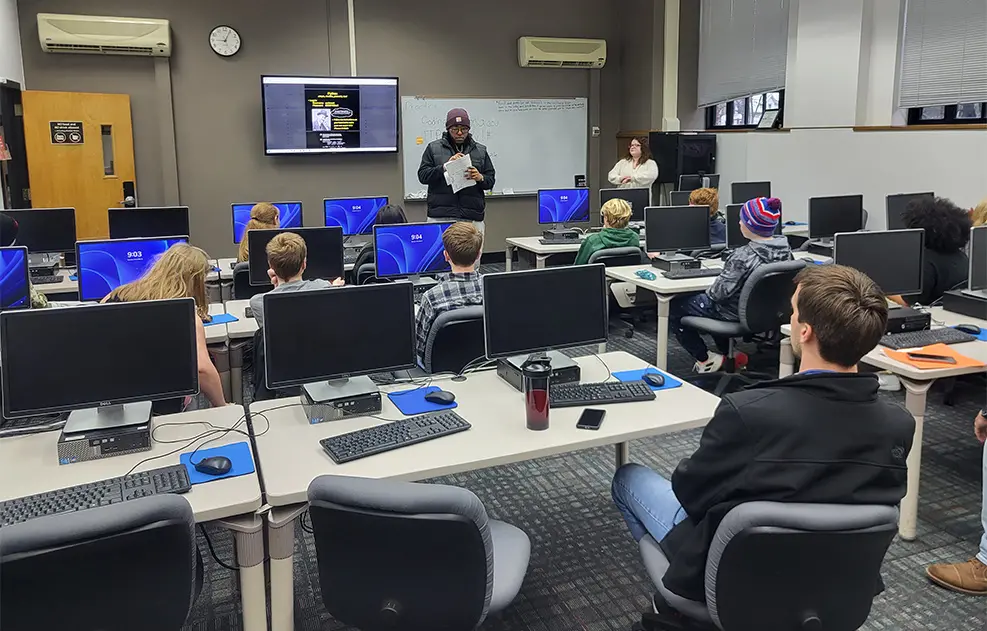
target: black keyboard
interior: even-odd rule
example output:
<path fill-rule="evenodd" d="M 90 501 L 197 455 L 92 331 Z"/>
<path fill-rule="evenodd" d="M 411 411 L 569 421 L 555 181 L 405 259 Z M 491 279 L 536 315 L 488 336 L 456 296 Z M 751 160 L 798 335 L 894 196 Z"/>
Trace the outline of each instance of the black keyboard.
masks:
<path fill-rule="evenodd" d="M 463 431 L 470 429 L 471 425 L 456 413 L 451 411 L 444 411 L 404 419 L 366 429 L 324 439 L 319 442 L 325 451 L 336 463 L 340 464 Z"/>
<path fill-rule="evenodd" d="M 181 494 L 190 491 L 191 485 L 185 465 L 178 464 L 128 475 L 10 500 L 0 503 L 0 526 L 6 526 L 49 515 L 72 512 L 114 504 L 151 495 L 167 493 Z"/>
<path fill-rule="evenodd" d="M 36 285 L 51 284 L 57 284 L 62 280 L 60 275 L 32 275 L 30 278 L 31 282 Z"/>
<path fill-rule="evenodd" d="M 936 328 L 938 329 L 889 334 L 885 334 L 880 341 L 880 345 L 896 350 L 922 347 L 938 343 L 955 344 L 976 341 L 978 338 L 953 328 Z"/>
<path fill-rule="evenodd" d="M 576 383 L 551 385 L 549 391 L 550 407 L 570 407 L 631 402 L 648 401 L 654 400 L 656 396 L 650 386 L 643 381 L 639 381 L 619 382 L 620 381 L 578 384 Z"/>
<path fill-rule="evenodd" d="M 713 268 L 697 268 L 695 269 L 679 269 L 662 272 L 662 276 L 671 280 L 694 279 L 718 276 L 722 270 Z"/>

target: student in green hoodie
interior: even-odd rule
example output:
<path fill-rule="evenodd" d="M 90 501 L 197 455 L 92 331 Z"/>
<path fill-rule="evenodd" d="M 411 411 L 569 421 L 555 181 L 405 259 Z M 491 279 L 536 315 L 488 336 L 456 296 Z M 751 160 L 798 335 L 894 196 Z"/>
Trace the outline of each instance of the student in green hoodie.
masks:
<path fill-rule="evenodd" d="M 589 235 L 582 243 L 575 260 L 575 265 L 586 264 L 594 252 L 605 249 L 623 247 L 640 247 L 640 238 L 638 234 L 627 227 L 631 216 L 631 206 L 626 200 L 615 198 L 605 203 L 601 209 L 604 227 L 602 231 Z"/>

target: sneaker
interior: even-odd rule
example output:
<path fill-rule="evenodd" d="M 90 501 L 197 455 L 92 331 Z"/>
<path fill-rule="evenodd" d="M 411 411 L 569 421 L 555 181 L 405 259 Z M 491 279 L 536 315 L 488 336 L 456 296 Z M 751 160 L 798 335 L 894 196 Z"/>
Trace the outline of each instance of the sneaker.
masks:
<path fill-rule="evenodd" d="M 883 391 L 897 392 L 901 390 L 901 383 L 899 379 L 896 375 L 888 373 L 878 373 L 879 385 L 879 389 Z"/>
<path fill-rule="evenodd" d="M 927 567 L 927 574 L 931 581 L 947 589 L 971 595 L 987 595 L 987 566 L 975 557 L 964 563 L 948 564 L 935 564 Z"/>
<path fill-rule="evenodd" d="M 704 362 L 697 361 L 693 368 L 694 372 L 701 374 L 716 372 L 722 370 L 725 362 L 725 357 L 721 354 L 709 352 L 708 355 L 708 359 Z"/>

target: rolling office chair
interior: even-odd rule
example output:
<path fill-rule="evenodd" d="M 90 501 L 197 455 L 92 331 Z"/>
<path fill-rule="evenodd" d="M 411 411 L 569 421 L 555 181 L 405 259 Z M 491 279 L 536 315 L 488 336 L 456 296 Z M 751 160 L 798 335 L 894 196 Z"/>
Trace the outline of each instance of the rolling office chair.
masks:
<path fill-rule="evenodd" d="M 354 267 L 355 284 L 359 285 L 370 284 L 377 282 L 376 277 L 376 267 L 374 263 L 364 263 L 358 267 Z"/>
<path fill-rule="evenodd" d="M 246 300 L 258 294 L 264 293 L 272 289 L 272 285 L 261 285 L 259 286 L 251 285 L 249 281 L 249 262 L 238 262 L 233 269 L 233 277 L 232 300 Z"/>
<path fill-rule="evenodd" d="M 202 587 L 202 564 L 195 542 L 193 511 L 186 499 L 175 495 L 157 495 L 98 508 L 44 517 L 5 527 L 0 542 L 0 604 L 4 631 L 29 631 L 70 627 L 83 631 L 179 631 Z"/>
<path fill-rule="evenodd" d="M 325 475 L 314 479 L 308 489 L 309 508 L 317 553 L 321 593 L 326 610 L 337 620 L 365 631 L 419 631 L 423 629 L 474 630 L 488 615 L 505 609 L 516 597 L 526 573 L 530 554 L 530 542 L 526 534 L 512 525 L 489 519 L 481 501 L 468 490 L 451 486 Z"/>
<path fill-rule="evenodd" d="M 358 285 L 365 283 L 359 282 L 359 278 L 361 267 L 366 272 L 367 269 L 373 269 L 373 274 L 375 274 L 374 249 L 365 247 L 360 250 L 350 273 L 351 277 L 348 282 Z M 372 268 L 365 268 L 368 264 Z"/>
<path fill-rule="evenodd" d="M 458 373 L 472 361 L 485 356 L 484 323 L 483 319 L 484 311 L 482 306 L 469 306 L 441 313 L 433 323 L 427 338 L 423 357 L 424 371 L 429 374 L 448 372 Z"/>
<path fill-rule="evenodd" d="M 589 257 L 587 264 L 601 263 L 606 267 L 614 267 L 636 265 L 640 264 L 647 259 L 640 247 L 626 246 L 628 247 L 606 248 L 595 252 Z M 615 292 L 611 291 L 611 306 L 619 309 L 620 318 L 627 327 L 624 334 L 627 339 L 633 337 L 636 321 L 643 318 L 644 313 L 654 308 L 654 302 L 642 301 L 642 304 L 637 304 L 637 300 L 641 297 L 642 292 L 635 291 L 634 296 L 635 304 L 631 307 L 625 307 L 617 300 Z M 646 293 L 654 296 L 651 292 Z"/>
<path fill-rule="evenodd" d="M 881 563 L 897 530 L 897 509 L 889 506 L 749 502 L 730 509 L 718 527 L 708 554 L 705 572 L 705 602 L 688 600 L 667 589 L 662 581 L 670 563 L 656 541 L 647 535 L 639 543 L 646 570 L 659 591 L 655 598 L 657 614 L 645 614 L 642 624 L 646 631 L 701 629 L 728 631 L 770 630 L 781 631 L 855 631 L 868 619 L 874 597 L 883 587 L 880 575 Z M 674 612 L 687 619 L 684 623 Z"/>
<path fill-rule="evenodd" d="M 805 266 L 805 261 L 794 260 L 761 265 L 747 278 L 741 291 L 739 303 L 739 322 L 732 322 L 703 317 L 689 316 L 681 318 L 681 325 L 711 336 L 730 339 L 725 371 L 715 372 L 692 376 L 689 380 L 720 377 L 713 394 L 720 397 L 735 378 L 748 385 L 755 383 L 760 379 L 770 379 L 772 375 L 751 373 L 741 374 L 736 372 L 736 338 L 749 338 L 755 335 L 776 333 L 782 324 L 788 321 L 791 315 L 791 298 L 795 290 L 794 276 Z"/>

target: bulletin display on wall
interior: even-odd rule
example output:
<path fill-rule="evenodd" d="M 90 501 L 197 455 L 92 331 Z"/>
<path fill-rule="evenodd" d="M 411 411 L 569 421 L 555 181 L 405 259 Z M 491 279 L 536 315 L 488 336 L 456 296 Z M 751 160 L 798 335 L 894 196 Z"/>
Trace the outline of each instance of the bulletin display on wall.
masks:
<path fill-rule="evenodd" d="M 476 141 L 486 146 L 496 169 L 495 194 L 535 194 L 539 189 L 572 187 L 575 176 L 587 174 L 588 136 L 588 106 L 586 98 L 530 98 L 508 99 L 484 98 L 402 97 L 402 145 L 405 199 L 425 199 L 427 187 L 419 182 L 418 170 L 423 152 L 428 143 L 441 137 L 445 130 L 446 113 L 453 108 L 465 108 L 470 115 L 471 133 Z"/>

